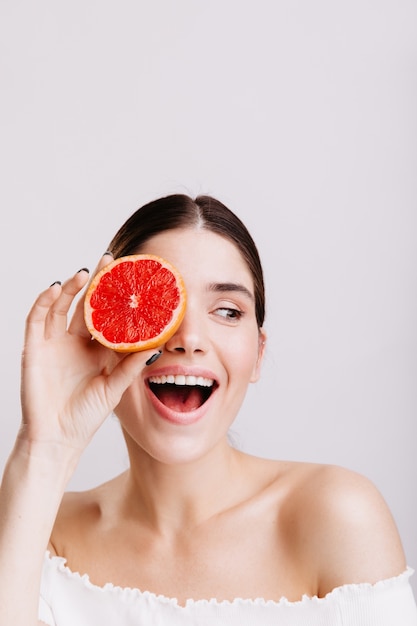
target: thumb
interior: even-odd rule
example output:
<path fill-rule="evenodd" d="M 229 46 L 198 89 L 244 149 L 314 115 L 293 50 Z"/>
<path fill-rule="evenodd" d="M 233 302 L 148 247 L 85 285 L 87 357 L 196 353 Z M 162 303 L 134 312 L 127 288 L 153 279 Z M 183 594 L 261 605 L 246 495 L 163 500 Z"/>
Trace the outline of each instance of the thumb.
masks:
<path fill-rule="evenodd" d="M 108 377 L 108 393 L 110 396 L 109 402 L 112 406 L 116 406 L 119 402 L 123 394 L 138 376 L 144 368 L 152 365 L 162 354 L 162 350 L 153 348 L 152 350 L 141 351 L 129 354 L 120 360 Z"/>

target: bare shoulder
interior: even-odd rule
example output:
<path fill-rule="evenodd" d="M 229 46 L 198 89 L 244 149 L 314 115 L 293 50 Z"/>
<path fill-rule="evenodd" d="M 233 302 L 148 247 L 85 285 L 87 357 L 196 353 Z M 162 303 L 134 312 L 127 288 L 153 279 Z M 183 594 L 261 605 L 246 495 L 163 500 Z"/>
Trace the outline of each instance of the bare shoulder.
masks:
<path fill-rule="evenodd" d="M 52 555 L 66 556 L 66 546 L 75 538 L 74 546 L 78 544 L 80 540 L 88 530 L 92 522 L 99 514 L 99 504 L 94 490 L 82 492 L 69 492 L 65 494 L 61 503 L 54 525 L 48 547 L 48 549 Z"/>
<path fill-rule="evenodd" d="M 94 534 L 102 519 L 103 511 L 113 492 L 113 484 L 118 480 L 115 479 L 87 491 L 65 493 L 56 517 L 48 548 L 51 554 L 63 556 L 67 555 L 70 545 L 72 550 L 81 549 L 84 543 L 88 544 L 90 536 Z"/>
<path fill-rule="evenodd" d="M 298 547 L 304 551 L 309 563 L 314 564 L 314 574 L 317 576 L 319 595 L 324 595 L 335 587 L 348 583 L 374 582 L 400 574 L 406 567 L 404 553 L 394 519 L 382 495 L 371 481 L 359 474 L 337 466 L 305 464 L 297 464 L 294 470 L 293 487 L 289 493 L 286 504 L 289 517 L 293 523 L 293 539 Z"/>

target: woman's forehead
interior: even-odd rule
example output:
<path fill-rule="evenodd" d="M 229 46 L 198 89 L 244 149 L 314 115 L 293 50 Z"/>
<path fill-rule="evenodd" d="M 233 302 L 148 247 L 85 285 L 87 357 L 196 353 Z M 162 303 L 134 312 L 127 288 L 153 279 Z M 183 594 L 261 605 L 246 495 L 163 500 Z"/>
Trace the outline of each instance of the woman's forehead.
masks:
<path fill-rule="evenodd" d="M 235 243 L 224 237 L 206 229 L 193 227 L 168 230 L 153 236 L 143 244 L 138 252 L 153 254 L 164 258 L 175 266 L 182 274 L 189 274 L 193 272 L 203 273 L 214 282 L 242 282 L 253 294 L 253 278 L 246 261 Z"/>

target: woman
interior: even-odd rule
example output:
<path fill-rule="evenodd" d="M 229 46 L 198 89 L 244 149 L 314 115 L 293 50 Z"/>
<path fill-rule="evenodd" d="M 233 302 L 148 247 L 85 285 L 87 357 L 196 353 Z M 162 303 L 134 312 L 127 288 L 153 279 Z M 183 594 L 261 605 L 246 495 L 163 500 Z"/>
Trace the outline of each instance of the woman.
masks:
<path fill-rule="evenodd" d="M 214 198 L 173 195 L 143 206 L 120 229 L 100 263 L 100 269 L 114 257 L 141 252 L 162 256 L 178 268 L 185 281 L 188 297 L 185 318 L 175 335 L 160 350 L 121 356 L 91 340 L 84 323 L 81 298 L 67 327 L 67 313 L 74 299 L 85 286 L 89 275 L 84 269 L 62 284 L 55 283 L 38 297 L 28 317 L 22 368 L 22 425 L 4 474 L 1 492 L 0 551 L 0 623 L 21 626 L 47 624 L 52 626 L 181 624 L 372 625 L 417 625 L 417 614 L 400 539 L 389 511 L 376 489 L 365 478 L 336 467 L 258 459 L 232 448 L 226 436 L 251 382 L 257 381 L 265 349 L 263 276 L 257 250 L 246 228 L 235 215 Z M 86 445 L 111 411 L 118 416 L 129 453 L 130 469 L 109 482 L 85 493 L 63 493 Z M 163 384 L 166 375 L 173 376 L 174 384 Z"/>

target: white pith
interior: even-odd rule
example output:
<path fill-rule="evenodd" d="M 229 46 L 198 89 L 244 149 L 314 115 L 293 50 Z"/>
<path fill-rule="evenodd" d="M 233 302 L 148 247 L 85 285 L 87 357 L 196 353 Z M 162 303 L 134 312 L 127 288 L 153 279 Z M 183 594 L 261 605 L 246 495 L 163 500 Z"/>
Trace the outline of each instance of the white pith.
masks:
<path fill-rule="evenodd" d="M 205 378 L 200 376 L 184 375 L 162 375 L 160 376 L 152 376 L 149 378 L 149 382 L 155 384 L 172 384 L 182 386 L 200 386 L 209 387 L 213 386 L 214 382 L 212 379 Z"/>

